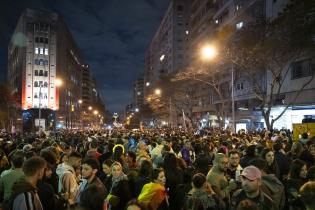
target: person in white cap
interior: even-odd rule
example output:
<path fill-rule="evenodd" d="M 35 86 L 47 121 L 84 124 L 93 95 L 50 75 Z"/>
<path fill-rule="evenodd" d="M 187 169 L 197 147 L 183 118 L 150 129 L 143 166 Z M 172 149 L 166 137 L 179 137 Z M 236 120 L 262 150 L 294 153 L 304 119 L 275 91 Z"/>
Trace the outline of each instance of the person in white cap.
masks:
<path fill-rule="evenodd" d="M 242 189 L 237 190 L 233 195 L 231 201 L 231 210 L 236 210 L 240 202 L 244 200 L 250 200 L 257 204 L 259 210 L 278 210 L 278 208 L 275 204 L 273 200 L 266 194 L 260 190 L 261 182 L 261 171 L 257 168 L 254 166 L 248 166 L 242 171 L 241 175 Z"/>

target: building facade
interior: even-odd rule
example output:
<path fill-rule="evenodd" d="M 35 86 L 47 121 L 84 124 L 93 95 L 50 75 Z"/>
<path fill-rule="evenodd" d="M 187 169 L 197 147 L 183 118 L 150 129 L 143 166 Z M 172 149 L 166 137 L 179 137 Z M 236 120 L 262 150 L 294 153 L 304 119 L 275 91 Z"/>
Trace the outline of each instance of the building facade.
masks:
<path fill-rule="evenodd" d="M 190 37 L 189 15 L 190 13 L 190 0 L 171 0 L 167 10 L 147 50 L 145 57 L 145 63 L 144 84 L 146 84 L 146 89 L 153 87 L 164 77 L 172 73 L 180 71 L 185 67 L 187 59 L 187 55 L 186 53 Z M 149 92 L 145 90 L 145 96 Z"/>
<path fill-rule="evenodd" d="M 142 109 L 144 102 L 144 82 L 143 78 L 139 78 L 135 81 L 133 89 L 133 102 L 134 106 L 140 110 Z"/>
<path fill-rule="evenodd" d="M 35 130 L 39 127 L 46 129 L 55 127 L 74 128 L 79 127 L 80 111 L 83 93 L 82 83 L 85 69 L 85 62 L 65 22 L 58 14 L 44 10 L 38 10 L 26 9 L 20 17 L 8 48 L 8 82 L 15 92 L 19 96 L 21 107 L 23 111 L 23 121 L 25 130 Z"/>

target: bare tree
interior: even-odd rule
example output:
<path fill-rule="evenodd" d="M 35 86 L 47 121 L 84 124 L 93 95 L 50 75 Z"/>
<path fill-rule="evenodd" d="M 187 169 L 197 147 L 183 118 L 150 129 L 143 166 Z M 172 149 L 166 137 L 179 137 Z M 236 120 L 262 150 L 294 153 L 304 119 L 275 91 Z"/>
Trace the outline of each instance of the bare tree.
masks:
<path fill-rule="evenodd" d="M 285 107 L 281 113 L 276 117 L 271 119 L 271 109 L 276 105 L 279 100 L 285 99 L 283 96 L 284 85 L 290 76 L 290 71 L 292 68 L 292 63 L 304 58 L 313 58 L 315 49 L 314 39 L 315 35 L 315 2 L 311 0 L 299 1 L 294 0 L 278 18 L 272 21 L 259 22 L 249 25 L 234 33 L 233 37 L 228 45 L 227 55 L 237 66 L 242 73 L 252 84 L 252 90 L 256 97 L 260 102 L 260 109 L 265 120 L 266 125 L 268 129 L 272 129 L 274 124 L 285 112 L 289 107 L 293 105 L 302 92 L 314 80 L 314 67 L 309 66 L 309 75 L 297 90 L 294 97 L 285 100 Z"/>

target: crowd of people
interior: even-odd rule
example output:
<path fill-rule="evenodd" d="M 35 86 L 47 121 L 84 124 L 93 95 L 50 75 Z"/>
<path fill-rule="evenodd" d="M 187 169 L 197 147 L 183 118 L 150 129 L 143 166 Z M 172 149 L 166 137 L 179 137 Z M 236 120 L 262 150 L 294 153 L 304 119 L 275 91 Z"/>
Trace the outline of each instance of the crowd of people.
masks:
<path fill-rule="evenodd" d="M 46 133 L 17 135 L 1 132 L 0 137 L 0 189 L 1 209 L 6 210 L 61 210 L 66 209 L 89 210 L 211 210 L 306 210 L 315 209 L 315 138 L 304 133 L 299 140 L 294 141 L 289 130 L 283 130 L 246 132 L 242 130 L 236 133 L 218 128 L 210 128 L 199 130 L 166 129 L 129 130 L 121 129 L 90 131 L 72 131 L 64 130 L 51 134 Z"/>

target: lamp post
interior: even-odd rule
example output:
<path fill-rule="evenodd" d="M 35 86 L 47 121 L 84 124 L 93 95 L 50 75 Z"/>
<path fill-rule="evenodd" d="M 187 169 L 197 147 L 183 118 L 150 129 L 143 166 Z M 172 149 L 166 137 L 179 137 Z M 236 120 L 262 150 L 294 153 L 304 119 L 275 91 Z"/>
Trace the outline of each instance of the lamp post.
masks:
<path fill-rule="evenodd" d="M 234 92 L 234 65 L 232 62 L 231 71 L 231 92 L 232 108 L 232 114 L 233 128 L 233 132 L 236 132 L 235 116 L 235 107 Z"/>
<path fill-rule="evenodd" d="M 217 56 L 218 53 L 216 48 L 215 47 L 210 45 L 205 45 L 201 50 L 201 56 L 203 60 L 208 61 L 212 59 Z M 237 131 L 236 130 L 235 117 L 235 107 L 234 90 L 234 65 L 232 61 L 231 72 L 231 96 L 232 114 L 233 128 L 233 132 Z"/>

